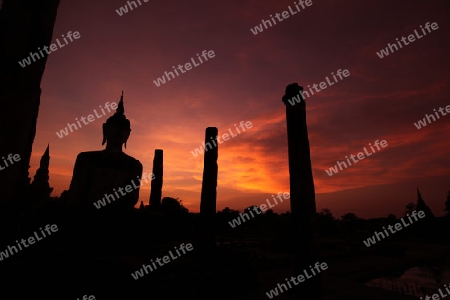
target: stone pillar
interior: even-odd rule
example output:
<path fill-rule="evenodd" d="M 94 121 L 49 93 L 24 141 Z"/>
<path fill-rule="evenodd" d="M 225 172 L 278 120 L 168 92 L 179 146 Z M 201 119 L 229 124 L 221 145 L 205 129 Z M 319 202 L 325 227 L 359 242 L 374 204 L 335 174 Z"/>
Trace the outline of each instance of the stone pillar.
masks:
<path fill-rule="evenodd" d="M 0 210 L 2 214 L 0 228 L 7 228 L 10 232 L 17 222 L 17 215 L 21 205 L 20 200 L 26 198 L 25 193 L 29 184 L 28 172 L 33 141 L 34 141 L 41 94 L 40 86 L 47 59 L 47 55 L 22 68 L 18 63 L 29 56 L 30 52 L 38 53 L 38 47 L 48 46 L 52 41 L 53 29 L 59 4 L 59 0 L 38 1 L 34 0 L 4 0 L 0 12 L 0 66 L 0 126 L 2 136 L 0 143 L 0 157 L 10 154 L 19 154 L 21 160 L 4 170 L 0 171 Z"/>
<path fill-rule="evenodd" d="M 290 200 L 293 230 L 293 236 L 296 255 L 295 262 L 296 274 L 301 275 L 305 269 L 311 274 L 309 266 L 313 266 L 317 262 L 321 263 L 318 253 L 318 246 L 316 238 L 316 228 L 315 224 L 316 212 L 315 193 L 310 154 L 310 149 L 307 130 L 305 101 L 302 92 L 304 88 L 295 83 L 287 86 L 282 100 L 286 106 L 287 133 L 288 139 L 288 151 L 290 182 Z M 306 280 L 296 287 L 294 293 L 296 299 L 304 299 L 306 294 L 308 299 L 319 300 L 323 300 L 323 294 L 320 274 Z M 287 101 L 300 94 L 302 99 L 300 103 L 291 104 Z"/>
<path fill-rule="evenodd" d="M 215 238 L 214 217 L 216 213 L 216 194 L 218 170 L 218 166 L 217 162 L 218 156 L 218 145 L 217 140 L 218 130 L 215 126 L 206 128 L 205 141 L 204 164 L 200 209 L 201 226 L 200 231 L 200 245 L 204 251 L 210 253 L 215 247 Z"/>
<path fill-rule="evenodd" d="M 32 217 L 48 204 L 51 203 L 51 194 L 53 190 L 49 183 L 49 166 L 50 160 L 49 149 L 49 145 L 48 145 L 45 152 L 42 156 L 40 162 L 40 166 L 35 175 L 34 180 L 31 184 L 30 188 L 30 192 L 26 200 L 25 198 L 21 210 L 21 220 L 20 229 L 24 224 L 28 218 Z"/>
<path fill-rule="evenodd" d="M 162 193 L 163 179 L 163 149 L 155 149 L 154 156 L 153 165 L 153 169 L 152 171 L 155 176 L 155 179 L 151 181 L 151 191 L 150 195 L 149 204 L 151 208 L 159 208 L 161 204 Z M 152 178 L 152 176 L 149 177 Z"/>

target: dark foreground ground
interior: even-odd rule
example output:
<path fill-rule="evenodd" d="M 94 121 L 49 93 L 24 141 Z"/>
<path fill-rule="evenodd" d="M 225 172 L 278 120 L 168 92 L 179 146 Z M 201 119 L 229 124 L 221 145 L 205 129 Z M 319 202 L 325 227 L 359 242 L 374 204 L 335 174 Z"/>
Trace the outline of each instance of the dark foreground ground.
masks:
<path fill-rule="evenodd" d="M 266 293 L 291 276 L 297 276 L 293 270 L 294 250 L 302 246 L 296 238 L 290 234 L 286 223 L 280 219 L 274 223 L 263 218 L 239 229 L 217 226 L 217 249 L 212 259 L 206 262 L 198 250 L 196 220 L 178 216 L 174 219 L 166 219 L 153 216 L 151 223 L 140 223 L 139 217 L 133 216 L 131 220 L 117 222 L 114 228 L 96 217 L 94 222 L 82 218 L 83 229 L 71 231 L 62 226 L 58 232 L 0 262 L 1 293 L 0 299 L 80 299 L 85 295 L 93 295 L 98 299 L 173 299 L 181 297 L 207 299 L 269 299 Z M 430 229 L 417 227 L 421 231 L 414 234 L 391 236 L 370 247 L 364 246 L 363 241 L 373 233 L 371 228 L 364 232 L 360 232 L 351 226 L 334 234 L 323 235 L 320 239 L 321 261 L 327 263 L 328 269 L 322 272 L 325 300 L 418 299 L 421 287 L 431 295 L 434 286 L 424 281 L 390 284 L 389 278 L 398 278 L 408 269 L 422 266 L 440 268 L 435 281 L 444 280 L 450 263 L 450 245 L 444 231 L 427 234 Z M 181 243 L 193 243 L 194 249 L 136 280 L 130 275 L 157 257 L 162 257 Z M 365 285 L 369 280 L 388 277 L 388 285 L 384 284 L 384 289 Z M 290 299 L 291 293 L 287 291 L 274 298 L 278 299 Z M 438 228 L 445 228 L 440 222 Z M 63 220 L 52 219 L 56 223 Z"/>

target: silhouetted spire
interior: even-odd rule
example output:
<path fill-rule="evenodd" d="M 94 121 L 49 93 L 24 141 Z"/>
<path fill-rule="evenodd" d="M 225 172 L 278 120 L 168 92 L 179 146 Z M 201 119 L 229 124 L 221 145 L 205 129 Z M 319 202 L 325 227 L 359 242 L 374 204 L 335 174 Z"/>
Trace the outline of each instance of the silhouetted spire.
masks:
<path fill-rule="evenodd" d="M 50 156 L 49 155 L 49 142 L 48 145 L 42 157 L 41 156 L 40 164 L 40 168 L 49 170 L 48 169 L 49 167 Z"/>
<path fill-rule="evenodd" d="M 419 211 L 421 210 L 425 212 L 425 216 L 428 217 L 433 218 L 435 217 L 430 208 L 426 204 L 422 198 L 421 194 L 417 186 L 417 195 L 418 197 L 416 207 L 417 211 Z"/>
<path fill-rule="evenodd" d="M 418 197 L 417 201 L 417 205 L 422 204 L 420 205 L 425 204 L 423 200 L 419 189 L 418 188 L 417 186 L 417 197 Z"/>
<path fill-rule="evenodd" d="M 36 200 L 41 201 L 50 199 L 50 195 L 53 190 L 49 184 L 49 164 L 50 160 L 49 149 L 49 143 L 47 147 L 41 158 L 40 162 L 40 166 L 35 175 L 33 181 L 31 185 L 32 189 L 32 195 Z"/>
<path fill-rule="evenodd" d="M 124 115 L 124 110 L 123 95 L 123 90 L 122 93 L 118 106 L 117 110 L 116 108 L 116 113 L 122 115 Z"/>

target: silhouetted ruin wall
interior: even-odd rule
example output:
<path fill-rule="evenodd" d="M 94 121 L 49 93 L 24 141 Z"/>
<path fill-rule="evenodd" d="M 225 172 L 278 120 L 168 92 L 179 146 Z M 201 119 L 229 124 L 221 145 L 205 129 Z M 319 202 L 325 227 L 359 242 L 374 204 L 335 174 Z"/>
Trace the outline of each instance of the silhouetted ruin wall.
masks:
<path fill-rule="evenodd" d="M 7 228 L 12 229 L 11 222 L 15 223 L 17 218 L 17 211 L 21 204 L 17 199 L 23 198 L 23 194 L 29 182 L 28 172 L 33 141 L 34 141 L 41 94 L 40 86 L 47 59 L 47 55 L 22 69 L 18 62 L 30 55 L 30 52 L 37 52 L 38 48 L 50 44 L 57 12 L 60 0 L 47 0 L 43 1 L 31 0 L 4 0 L 0 14 L 0 69 L 0 102 L 2 107 L 0 111 L 0 128 L 2 135 L 0 141 L 1 157 L 10 154 L 20 154 L 20 161 L 7 169 L 0 172 L 0 212 L 4 213 L 10 220 L 1 219 L 8 224 Z"/>

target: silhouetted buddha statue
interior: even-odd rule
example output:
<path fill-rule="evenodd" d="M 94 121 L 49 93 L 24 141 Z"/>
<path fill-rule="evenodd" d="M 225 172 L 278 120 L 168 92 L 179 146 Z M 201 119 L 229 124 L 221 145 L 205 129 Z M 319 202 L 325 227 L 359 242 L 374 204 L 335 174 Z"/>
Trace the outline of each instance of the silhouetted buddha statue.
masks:
<path fill-rule="evenodd" d="M 138 201 L 139 195 L 139 186 L 143 168 L 140 162 L 122 151 L 122 145 L 126 145 L 128 139 L 131 131 L 130 122 L 124 115 L 123 92 L 115 114 L 107 119 L 103 126 L 103 140 L 102 145 L 106 144 L 106 148 L 101 151 L 82 152 L 77 156 L 72 179 L 68 193 L 69 203 L 86 208 L 102 211 L 132 209 Z"/>

